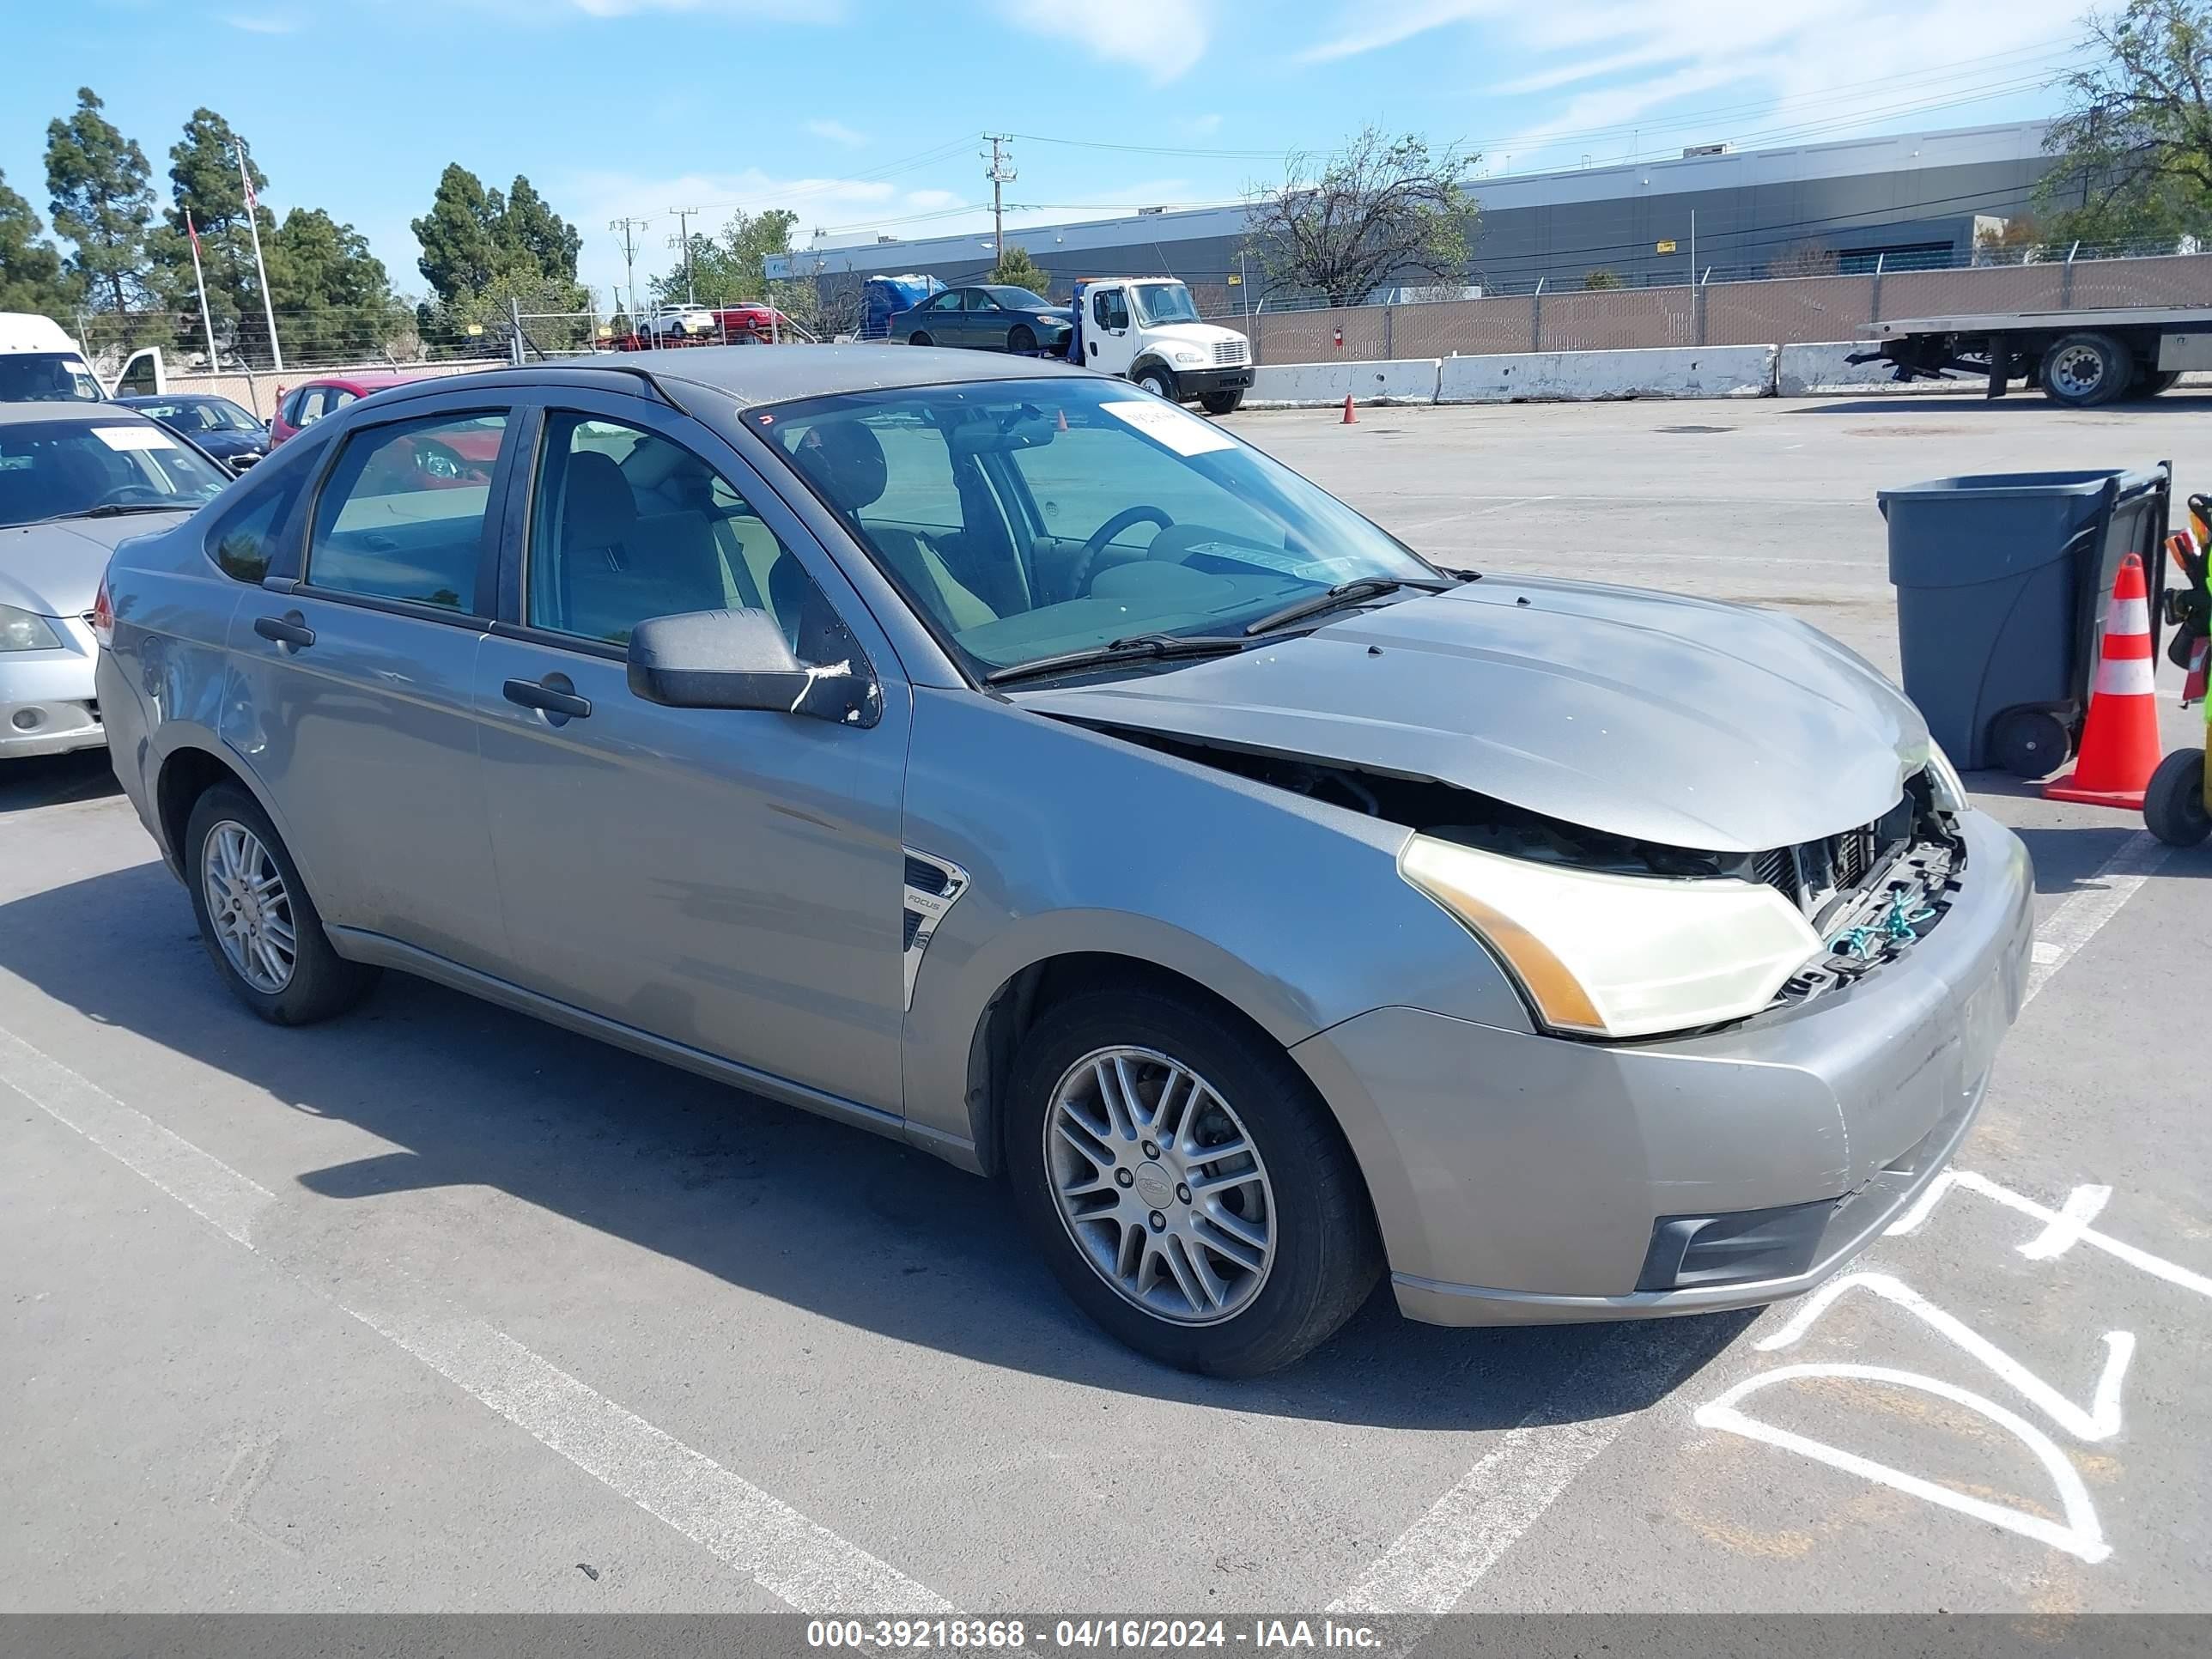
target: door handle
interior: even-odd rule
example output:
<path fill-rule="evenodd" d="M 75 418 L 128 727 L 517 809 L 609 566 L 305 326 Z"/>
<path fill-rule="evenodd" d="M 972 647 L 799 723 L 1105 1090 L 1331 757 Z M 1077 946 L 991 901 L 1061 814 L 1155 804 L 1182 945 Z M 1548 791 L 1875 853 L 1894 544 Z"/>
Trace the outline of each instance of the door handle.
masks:
<path fill-rule="evenodd" d="M 265 640 L 297 648 L 304 648 L 313 645 L 317 637 L 314 630 L 298 622 L 285 618 L 264 616 L 257 618 L 253 624 L 255 632 Z"/>
<path fill-rule="evenodd" d="M 567 689 L 541 682 L 511 678 L 503 683 L 503 696 L 512 702 L 563 718 L 586 718 L 592 714 L 592 705 L 589 700 Z"/>

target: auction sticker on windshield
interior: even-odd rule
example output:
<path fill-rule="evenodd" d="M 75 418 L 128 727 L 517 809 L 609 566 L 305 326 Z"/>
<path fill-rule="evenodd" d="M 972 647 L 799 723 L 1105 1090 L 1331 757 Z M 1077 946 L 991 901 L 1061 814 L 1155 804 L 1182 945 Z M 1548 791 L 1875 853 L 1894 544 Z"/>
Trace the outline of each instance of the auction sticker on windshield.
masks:
<path fill-rule="evenodd" d="M 1136 429 L 1186 457 L 1232 447 L 1234 441 L 1207 422 L 1156 399 L 1103 402 L 1100 408 Z"/>
<path fill-rule="evenodd" d="M 93 427 L 94 434 L 110 448 L 118 452 L 172 449 L 177 447 L 168 435 L 156 427 Z"/>

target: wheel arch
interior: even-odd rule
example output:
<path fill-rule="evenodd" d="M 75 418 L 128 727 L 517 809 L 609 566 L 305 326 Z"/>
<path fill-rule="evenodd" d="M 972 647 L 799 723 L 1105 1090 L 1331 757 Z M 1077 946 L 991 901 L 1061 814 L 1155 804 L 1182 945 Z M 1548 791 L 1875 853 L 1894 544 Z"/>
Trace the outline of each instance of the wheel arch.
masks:
<path fill-rule="evenodd" d="M 1171 364 L 1155 352 L 1149 351 L 1135 358 L 1127 372 L 1127 379 L 1133 383 L 1140 380 L 1147 370 L 1158 369 L 1170 386 L 1179 396 L 1181 391 L 1179 377 Z"/>
<path fill-rule="evenodd" d="M 975 1160 L 986 1174 L 997 1175 L 1001 1163 L 999 1139 L 1001 1107 L 1015 1055 L 1023 1039 L 1048 1010 L 1080 994 L 1105 988 L 1157 991 L 1241 1027 L 1253 1038 L 1289 1052 L 1291 1045 L 1269 1023 L 1197 976 L 1158 961 L 1110 950 L 1068 951 L 1032 960 L 1006 976 L 986 1000 L 969 1039 L 966 1069 L 967 1105 Z M 1356 1169 L 1359 1164 L 1324 1097 L 1324 1113 Z"/>
<path fill-rule="evenodd" d="M 154 814 L 165 857 L 179 878 L 190 879 L 185 868 L 183 840 L 193 805 L 206 789 L 222 783 L 233 783 L 248 793 L 269 817 L 313 893 L 318 886 L 307 860 L 302 859 L 283 816 L 252 774 L 217 743 L 195 739 L 173 744 L 161 755 L 155 775 L 153 793 Z"/>

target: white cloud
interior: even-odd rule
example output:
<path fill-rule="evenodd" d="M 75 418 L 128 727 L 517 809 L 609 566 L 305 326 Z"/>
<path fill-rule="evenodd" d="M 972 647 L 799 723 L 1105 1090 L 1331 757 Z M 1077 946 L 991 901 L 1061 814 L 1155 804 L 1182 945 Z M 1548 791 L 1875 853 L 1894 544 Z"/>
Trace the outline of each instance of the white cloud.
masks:
<path fill-rule="evenodd" d="M 808 120 L 805 125 L 805 130 L 811 134 L 827 142 L 850 149 L 863 148 L 869 141 L 866 135 L 841 122 L 828 118 Z"/>
<path fill-rule="evenodd" d="M 908 191 L 905 198 L 906 207 L 919 211 L 928 211 L 946 209 L 955 205 L 961 199 L 957 193 L 946 189 L 925 189 Z"/>
<path fill-rule="evenodd" d="M 295 18 L 279 15 L 226 15 L 220 20 L 229 27 L 251 33 L 270 35 L 283 35 L 295 33 L 300 26 Z"/>
<path fill-rule="evenodd" d="M 1000 12 L 1018 27 L 1048 38 L 1064 40 L 1109 63 L 1127 65 L 1157 86 L 1182 77 L 1204 57 L 1212 36 L 1218 0 L 1121 0 L 1105 10 L 1075 6 L 1064 0 L 998 0 Z"/>
<path fill-rule="evenodd" d="M 1525 98 L 1582 85 L 1554 114 L 1482 147 L 1495 159 L 1510 153 L 1519 171 L 1540 150 L 1626 149 L 1633 133 L 1594 138 L 1592 129 L 1626 126 L 1668 104 L 1733 86 L 1709 133 L 1700 129 L 1681 142 L 1718 141 L 1792 119 L 1802 125 L 1911 118 L 1923 110 L 1933 125 L 1974 119 L 1971 102 L 1958 103 L 1959 115 L 1933 106 L 2004 88 L 2025 91 L 2077 30 L 2081 0 L 1554 0 L 1535 9 L 1509 0 L 1411 0 L 1394 8 L 1342 0 L 1336 31 L 1300 57 L 1321 64 L 1388 48 L 1443 28 L 1469 26 L 1521 72 L 1486 90 L 1486 96 Z M 1886 91 L 1875 81 L 1884 64 L 1915 65 L 1917 76 Z M 1771 106 L 1784 100 L 1802 100 L 1780 121 Z M 2048 44 L 2048 53 L 2016 50 Z"/>

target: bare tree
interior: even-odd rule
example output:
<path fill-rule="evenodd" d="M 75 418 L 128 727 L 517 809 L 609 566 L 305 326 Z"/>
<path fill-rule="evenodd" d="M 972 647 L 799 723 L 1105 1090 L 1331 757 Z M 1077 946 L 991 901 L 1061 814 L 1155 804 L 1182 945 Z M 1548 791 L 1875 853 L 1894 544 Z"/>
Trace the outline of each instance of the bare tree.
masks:
<path fill-rule="evenodd" d="M 1767 275 L 1773 277 L 1803 277 L 1836 275 L 1839 269 L 1839 257 L 1832 246 L 1816 240 L 1808 240 L 1796 243 L 1785 248 L 1768 263 Z"/>
<path fill-rule="evenodd" d="M 1327 160 L 1299 153 L 1286 158 L 1282 187 L 1254 196 L 1247 243 L 1274 289 L 1319 293 L 1334 307 L 1357 304 L 1390 277 L 1417 272 L 1441 281 L 1462 281 L 1478 212 L 1459 183 L 1476 158 L 1451 147 L 1433 152 L 1425 139 L 1409 134 L 1394 138 L 1370 126 Z"/>
<path fill-rule="evenodd" d="M 1621 276 L 1611 269 L 1601 268 L 1588 271 L 1583 280 L 1582 286 L 1583 289 L 1591 291 L 1620 289 L 1626 285 Z"/>
<path fill-rule="evenodd" d="M 2060 158 L 2040 187 L 2044 204 L 2056 210 L 2055 234 L 2058 240 L 2109 240 L 2202 232 L 2212 220 L 2212 6 L 2204 0 L 2130 0 L 2123 10 L 2087 19 L 2090 43 L 2102 52 L 2104 60 L 2064 77 L 2069 107 L 2046 134 L 2045 147 Z"/>

